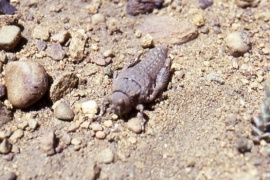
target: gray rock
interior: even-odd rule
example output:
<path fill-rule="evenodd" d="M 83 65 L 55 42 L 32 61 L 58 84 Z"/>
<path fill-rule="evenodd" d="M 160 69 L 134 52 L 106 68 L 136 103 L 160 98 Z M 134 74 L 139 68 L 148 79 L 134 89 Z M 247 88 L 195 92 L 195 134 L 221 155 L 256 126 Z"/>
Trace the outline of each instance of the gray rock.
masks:
<path fill-rule="evenodd" d="M 237 31 L 235 32 L 229 33 L 225 39 L 226 49 L 229 54 L 238 57 L 236 56 L 240 56 L 249 51 L 251 47 L 250 43 L 250 39 L 249 34 L 245 31 Z"/>
<path fill-rule="evenodd" d="M 41 99 L 47 90 L 48 86 L 48 77 L 46 72 L 43 66 L 33 61 L 19 61 L 15 62 L 10 62 L 6 67 L 5 81 L 6 83 L 8 99 L 13 106 L 19 108 L 27 108 L 34 104 L 40 99 Z"/>
<path fill-rule="evenodd" d="M 63 102 L 56 102 L 55 104 L 54 111 L 54 115 L 57 119 L 69 121 L 73 120 L 74 116 L 75 116 L 73 111 L 72 111 L 70 107 L 67 103 Z"/>
<path fill-rule="evenodd" d="M 17 175 L 15 173 L 11 172 L 6 174 L 5 174 L 1 176 L 0 177 L 1 180 L 16 180 L 17 179 Z"/>
<path fill-rule="evenodd" d="M 43 135 L 43 136 L 40 142 L 40 146 L 43 151 L 49 156 L 54 155 L 56 153 L 55 148 L 55 143 L 56 139 L 54 131 L 50 131 L 52 132 L 49 132 Z"/>
<path fill-rule="evenodd" d="M 114 154 L 111 149 L 108 148 L 103 150 L 97 155 L 97 160 L 99 163 L 103 163 L 107 164 L 113 162 L 114 158 Z"/>
<path fill-rule="evenodd" d="M 62 60 L 64 58 L 66 53 L 65 52 L 62 47 L 59 43 L 52 43 L 51 46 L 50 44 L 46 50 L 47 55 L 53 59 L 56 60 Z"/>
<path fill-rule="evenodd" d="M 11 151 L 12 145 L 7 141 L 9 140 L 5 139 L 1 142 L 0 147 L 0 153 L 3 154 L 7 154 Z"/>
<path fill-rule="evenodd" d="M 60 99 L 64 96 L 69 93 L 78 85 L 79 79 L 74 73 L 69 73 L 69 72 L 61 75 L 55 79 L 50 89 L 50 97 L 53 102 L 55 102 Z"/>
<path fill-rule="evenodd" d="M 45 41 L 49 39 L 50 35 L 49 36 L 49 31 L 47 27 L 39 26 L 38 26 L 34 28 L 32 36 L 34 37 L 32 38 L 38 39 L 45 40 Z"/>
<path fill-rule="evenodd" d="M 211 72 L 211 73 L 207 75 L 206 80 L 209 81 L 214 81 L 220 84 L 224 84 L 224 81 L 220 74 L 219 74 L 215 72 Z"/>
<path fill-rule="evenodd" d="M 3 125 L 12 120 L 13 116 L 13 115 L 12 111 L 8 110 L 6 106 L 4 104 L 0 103 L 0 128 L 4 127 L 3 126 Z"/>
<path fill-rule="evenodd" d="M 43 40 L 37 40 L 36 44 L 39 51 L 41 51 L 45 50 L 45 49 L 47 46 L 45 41 Z"/>
<path fill-rule="evenodd" d="M 238 137 L 237 146 L 238 151 L 241 153 L 243 153 L 250 152 L 252 147 L 251 143 L 247 140 L 247 138 L 242 137 Z"/>
<path fill-rule="evenodd" d="M 67 31 L 61 31 L 63 32 L 59 32 L 59 33 L 52 36 L 51 38 L 52 40 L 61 44 L 64 44 L 70 37 L 70 33 Z"/>
<path fill-rule="evenodd" d="M 19 42 L 21 38 L 21 31 L 19 27 L 13 25 L 9 25 L 7 26 L 3 26 L 0 30 L 0 49 L 7 50 L 11 50 L 16 47 Z"/>

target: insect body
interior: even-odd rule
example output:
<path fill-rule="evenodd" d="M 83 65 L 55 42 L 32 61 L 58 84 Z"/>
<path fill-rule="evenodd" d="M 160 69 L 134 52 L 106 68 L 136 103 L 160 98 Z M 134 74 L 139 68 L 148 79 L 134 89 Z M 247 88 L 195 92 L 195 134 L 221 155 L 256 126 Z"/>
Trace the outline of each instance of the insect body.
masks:
<path fill-rule="evenodd" d="M 157 47 L 150 51 L 144 59 L 140 62 L 136 61 L 126 67 L 121 71 L 119 75 L 115 75 L 113 81 L 112 93 L 111 97 L 105 99 L 101 108 L 101 114 L 104 114 L 106 104 L 111 104 L 111 110 L 118 115 L 123 115 L 129 113 L 133 108 L 137 108 L 139 111 L 139 115 L 142 119 L 143 115 L 143 104 L 153 101 L 157 96 L 160 93 L 165 89 L 169 81 L 171 62 L 167 57 L 168 50 L 166 45 L 162 45 Z"/>

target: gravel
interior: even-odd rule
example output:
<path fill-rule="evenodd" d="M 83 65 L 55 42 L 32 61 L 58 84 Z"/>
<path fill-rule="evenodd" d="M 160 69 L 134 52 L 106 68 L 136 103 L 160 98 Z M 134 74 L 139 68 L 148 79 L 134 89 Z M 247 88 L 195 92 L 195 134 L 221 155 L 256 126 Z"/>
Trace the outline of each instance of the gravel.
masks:
<path fill-rule="evenodd" d="M 33 61 L 29 60 L 30 61 L 20 61 L 12 62 L 8 63 L 6 67 L 5 80 L 7 89 L 8 99 L 13 106 L 19 108 L 28 108 L 42 98 L 47 90 L 48 86 L 48 77 L 46 72 L 43 66 Z"/>

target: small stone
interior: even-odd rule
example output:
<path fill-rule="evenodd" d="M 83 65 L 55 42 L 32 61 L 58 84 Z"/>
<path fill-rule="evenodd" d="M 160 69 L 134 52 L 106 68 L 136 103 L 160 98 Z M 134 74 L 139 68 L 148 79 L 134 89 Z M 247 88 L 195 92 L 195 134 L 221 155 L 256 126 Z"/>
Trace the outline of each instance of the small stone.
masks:
<path fill-rule="evenodd" d="M 113 51 L 109 49 L 110 50 L 106 50 L 103 54 L 103 56 L 107 58 L 108 57 L 113 57 L 114 56 Z"/>
<path fill-rule="evenodd" d="M 102 139 L 106 138 L 106 133 L 103 131 L 97 131 L 95 135 L 97 137 L 95 138 Z"/>
<path fill-rule="evenodd" d="M 252 147 L 250 142 L 248 142 L 248 140 L 246 138 L 242 137 L 238 137 L 237 148 L 240 153 L 243 153 L 250 152 L 250 151 Z"/>
<path fill-rule="evenodd" d="M 106 120 L 104 123 L 105 126 L 108 127 L 112 127 L 113 125 L 113 124 L 112 120 Z"/>
<path fill-rule="evenodd" d="M 97 13 L 98 14 L 94 14 L 92 17 L 92 23 L 96 25 L 97 24 L 105 22 L 106 20 L 105 16 L 103 14 Z"/>
<path fill-rule="evenodd" d="M 211 73 L 207 75 L 206 80 L 209 81 L 214 81 L 220 84 L 224 84 L 224 81 L 220 74 L 219 74 L 215 72 L 211 72 Z"/>
<path fill-rule="evenodd" d="M 21 37 L 21 31 L 19 27 L 13 25 L 9 25 L 7 26 L 3 26 L 0 30 L 0 49 L 7 50 L 11 50 L 15 48 L 20 41 Z"/>
<path fill-rule="evenodd" d="M 99 163 L 103 163 L 108 164 L 112 162 L 113 162 L 114 158 L 114 154 L 112 150 L 108 148 L 107 149 L 103 149 L 97 156 L 97 160 Z"/>
<path fill-rule="evenodd" d="M 13 115 L 12 111 L 7 108 L 4 104 L 0 102 L 0 127 L 1 129 L 4 125 L 5 124 L 12 120 L 13 116 Z"/>
<path fill-rule="evenodd" d="M 118 119 L 118 115 L 117 114 L 113 114 L 112 116 L 112 120 L 116 121 Z"/>
<path fill-rule="evenodd" d="M 90 126 L 90 128 L 94 131 L 102 131 L 103 130 L 102 126 L 98 123 L 92 123 Z"/>
<path fill-rule="evenodd" d="M 212 6 L 213 2 L 213 0 L 198 0 L 199 4 L 202 9 L 205 9 L 211 6 Z"/>
<path fill-rule="evenodd" d="M 68 133 L 64 133 L 62 137 L 62 142 L 66 145 L 70 145 L 71 143 L 71 138 L 69 134 Z"/>
<path fill-rule="evenodd" d="M 46 72 L 43 66 L 33 61 L 21 61 L 11 62 L 7 64 L 5 71 L 5 79 L 7 90 L 8 99 L 13 106 L 19 108 L 28 108 L 42 98 L 47 90 L 48 86 L 48 77 Z"/>
<path fill-rule="evenodd" d="M 193 20 L 192 20 L 195 25 L 199 27 L 204 25 L 205 22 L 204 21 L 203 15 L 201 14 L 196 14 L 193 18 Z"/>
<path fill-rule="evenodd" d="M 135 35 L 137 38 L 141 38 L 142 34 L 143 33 L 139 30 L 137 30 L 135 31 Z"/>
<path fill-rule="evenodd" d="M 130 119 L 127 123 L 127 128 L 133 132 L 138 134 L 142 132 L 142 130 L 141 121 L 137 118 L 134 118 Z"/>
<path fill-rule="evenodd" d="M 49 156 L 54 155 L 56 153 L 55 150 L 55 141 L 56 139 L 54 131 L 50 131 L 52 132 L 49 132 L 43 135 L 43 136 L 40 142 L 40 146 L 43 151 Z"/>
<path fill-rule="evenodd" d="M 243 31 L 238 31 L 228 34 L 226 38 L 225 37 L 225 42 L 227 50 L 228 53 L 234 56 L 240 56 L 249 51 L 251 47 L 250 44 L 250 38 L 247 32 Z"/>
<path fill-rule="evenodd" d="M 64 58 L 66 53 L 65 52 L 62 47 L 59 43 L 52 43 L 51 46 L 50 44 L 46 50 L 47 55 L 53 59 L 56 60 L 62 60 Z"/>
<path fill-rule="evenodd" d="M 6 55 L 5 51 L 0 51 L 0 62 L 5 63 L 7 63 L 7 53 Z"/>
<path fill-rule="evenodd" d="M 70 125 L 68 129 L 68 132 L 75 132 L 78 128 L 79 130 L 79 128 L 81 124 L 81 122 L 77 122 L 70 124 Z"/>
<path fill-rule="evenodd" d="M 89 114 L 93 115 L 97 114 L 98 110 L 98 106 L 96 102 L 97 101 L 91 100 L 87 101 L 86 101 L 81 104 L 82 112 L 85 114 Z"/>
<path fill-rule="evenodd" d="M 95 57 L 91 59 L 91 63 L 92 62 L 98 65 L 102 66 L 106 66 L 111 63 L 111 58 L 109 57 L 105 58 L 101 57 Z"/>
<path fill-rule="evenodd" d="M 86 121 L 84 122 L 79 126 L 86 129 L 88 129 L 90 125 L 90 122 Z"/>
<path fill-rule="evenodd" d="M 43 40 L 37 40 L 36 45 L 38 49 L 38 51 L 44 51 L 47 46 L 46 42 Z"/>
<path fill-rule="evenodd" d="M 144 48 L 149 48 L 153 46 L 154 45 L 153 41 L 153 37 L 149 34 L 148 34 L 144 36 L 143 36 L 140 42 L 141 46 Z"/>
<path fill-rule="evenodd" d="M 67 41 L 70 37 L 70 33 L 67 31 L 63 31 L 61 32 L 60 32 L 56 34 L 55 34 L 51 37 L 52 41 L 57 42 L 61 44 L 64 44 L 66 41 L 67 43 Z"/>
<path fill-rule="evenodd" d="M 34 131 L 38 126 L 38 122 L 34 119 L 33 120 L 32 118 L 28 120 L 28 125 L 30 129 L 30 130 Z"/>
<path fill-rule="evenodd" d="M 75 115 L 71 108 L 70 107 L 67 103 L 60 101 L 62 102 L 57 101 L 54 106 L 53 108 L 54 110 L 54 115 L 57 119 L 69 121 L 72 121 Z"/>
<path fill-rule="evenodd" d="M 16 180 L 17 179 L 17 175 L 13 172 L 11 172 L 6 174 L 2 176 L 0 176 L 0 178 L 2 180 Z"/>
<path fill-rule="evenodd" d="M 69 51 L 71 58 L 75 59 L 73 60 L 76 61 L 81 61 L 83 59 L 84 55 L 84 50 L 87 38 L 87 36 L 84 30 L 79 30 L 76 32 L 71 34 L 72 37 L 71 40 L 69 47 Z"/>
<path fill-rule="evenodd" d="M 85 172 L 83 174 L 83 178 L 81 179 L 93 180 L 100 179 L 98 178 L 100 173 L 101 169 L 94 160 L 90 159 L 90 161 L 89 161 L 85 164 L 86 168 Z"/>
<path fill-rule="evenodd" d="M 237 6 L 242 8 L 251 7 L 256 7 L 260 1 L 261 0 L 235 0 L 235 2 Z"/>
<path fill-rule="evenodd" d="M 71 141 L 71 144 L 77 146 L 75 145 L 79 145 L 83 142 L 81 140 L 77 138 L 73 138 Z"/>
<path fill-rule="evenodd" d="M 137 140 L 135 137 L 129 137 L 128 140 L 130 142 L 133 144 L 134 144 L 138 141 Z"/>
<path fill-rule="evenodd" d="M 9 139 L 11 142 L 17 142 L 17 140 L 22 138 L 24 135 L 24 131 L 20 129 L 17 130 L 13 133 Z"/>
<path fill-rule="evenodd" d="M 63 74 L 56 78 L 51 86 L 50 91 L 50 97 L 53 102 L 55 102 L 60 99 L 62 98 L 69 93 L 78 85 L 79 79 L 76 75 L 77 74 L 66 72 L 68 73 L 63 73 Z"/>
<path fill-rule="evenodd" d="M 0 153 L 3 154 L 7 154 L 11 151 L 12 145 L 7 141 L 9 140 L 5 139 L 1 142 L 0 147 Z"/>
<path fill-rule="evenodd" d="M 49 31 L 47 27 L 37 26 L 38 27 L 34 28 L 32 36 L 34 37 L 32 38 L 38 39 L 45 40 L 45 41 L 49 39 L 50 35 L 49 36 Z"/>

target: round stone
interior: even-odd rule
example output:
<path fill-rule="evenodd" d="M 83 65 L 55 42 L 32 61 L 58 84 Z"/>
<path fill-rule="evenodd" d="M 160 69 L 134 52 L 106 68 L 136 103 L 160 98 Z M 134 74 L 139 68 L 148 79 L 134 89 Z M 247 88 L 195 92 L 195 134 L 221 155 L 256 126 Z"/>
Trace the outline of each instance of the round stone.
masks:
<path fill-rule="evenodd" d="M 13 106 L 19 108 L 27 108 L 34 104 L 40 99 L 41 99 L 47 90 L 48 86 L 48 77 L 46 72 L 43 66 L 33 61 L 17 61 L 15 62 L 11 62 L 7 64 L 5 71 L 5 79 L 7 90 L 8 99 Z"/>
<path fill-rule="evenodd" d="M 93 15 L 92 18 L 92 22 L 93 24 L 97 24 L 102 23 L 106 21 L 105 16 L 102 14 L 96 13 L 98 14 Z"/>
<path fill-rule="evenodd" d="M 127 124 L 127 128 L 133 132 L 136 133 L 141 133 L 142 131 L 141 121 L 137 118 L 133 118 L 129 120 Z"/>
<path fill-rule="evenodd" d="M 148 35 L 143 36 L 140 42 L 141 46 L 144 48 L 148 48 L 153 46 L 154 45 L 153 38 L 150 34 L 146 34 Z"/>
<path fill-rule="evenodd" d="M 226 46 L 227 48 L 227 52 L 232 55 L 234 56 L 238 56 L 242 55 L 250 50 L 251 46 L 250 45 L 250 38 L 247 32 L 243 31 L 237 31 L 235 32 L 229 33 L 225 39 Z"/>
<path fill-rule="evenodd" d="M 54 106 L 54 114 L 57 119 L 69 121 L 73 120 L 74 116 L 75 116 L 74 113 L 68 104 L 64 102 L 61 102 L 57 101 Z"/>
<path fill-rule="evenodd" d="M 95 135 L 98 139 L 102 139 L 106 138 L 106 133 L 103 131 L 97 131 Z"/>

